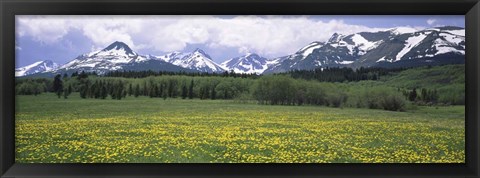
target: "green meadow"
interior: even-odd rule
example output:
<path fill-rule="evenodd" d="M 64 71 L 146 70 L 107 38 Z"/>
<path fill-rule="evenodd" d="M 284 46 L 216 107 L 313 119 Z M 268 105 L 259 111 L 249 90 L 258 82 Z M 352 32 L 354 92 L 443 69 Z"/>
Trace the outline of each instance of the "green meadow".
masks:
<path fill-rule="evenodd" d="M 68 99 L 58 98 L 54 93 L 43 93 L 37 96 L 29 95 L 18 95 L 16 102 L 15 134 L 16 138 L 16 163 L 219 163 L 465 163 L 465 106 L 420 106 L 401 112 L 378 109 L 343 107 L 276 105 L 260 105 L 254 102 L 240 102 L 236 100 L 214 100 L 186 99 L 138 97 L 128 96 L 121 100 L 103 99 L 81 99 L 78 93 L 72 93 Z"/>

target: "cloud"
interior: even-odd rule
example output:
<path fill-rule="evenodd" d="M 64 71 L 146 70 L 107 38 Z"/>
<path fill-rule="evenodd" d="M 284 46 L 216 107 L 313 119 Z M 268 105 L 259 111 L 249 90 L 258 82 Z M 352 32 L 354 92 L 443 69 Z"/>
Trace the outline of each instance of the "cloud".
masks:
<path fill-rule="evenodd" d="M 427 22 L 428 25 L 432 25 L 436 23 L 438 21 L 435 19 L 428 19 Z"/>
<path fill-rule="evenodd" d="M 374 31 L 385 30 L 380 28 L 372 28 L 365 26 L 347 24 L 343 21 L 339 20 L 322 21 L 308 16 L 236 16 L 228 19 L 216 16 L 17 16 L 17 36 L 29 36 L 38 41 L 48 44 L 54 44 L 66 36 L 70 30 L 75 29 L 80 30 L 92 43 L 92 49 L 102 48 L 115 41 L 123 41 L 136 50 L 141 49 L 149 49 L 160 52 L 182 51 L 189 45 L 201 44 L 214 49 L 223 49 L 227 48 L 234 49 L 240 53 L 255 52 L 268 57 L 278 56 L 292 53 L 313 41 L 326 41 L 334 33 L 349 34 L 364 31 Z"/>
<path fill-rule="evenodd" d="M 313 41 L 325 41 L 335 32 L 347 34 L 363 31 L 377 31 L 382 29 L 356 25 L 345 24 L 343 21 L 333 20 L 326 22 L 313 20 L 305 16 L 286 17 L 274 16 L 239 16 L 229 19 L 223 19 L 218 17 L 208 16 L 202 16 L 191 18 L 180 18 L 173 23 L 165 25 L 158 25 L 157 31 L 152 33 L 153 37 L 149 44 L 154 44 L 155 49 L 162 51 L 178 51 L 183 49 L 189 44 L 204 44 L 212 48 L 235 48 L 239 53 L 254 52 L 269 56 L 274 56 L 283 55 L 294 52 Z"/>
<path fill-rule="evenodd" d="M 40 16 L 33 18 L 18 18 L 17 23 L 18 24 L 16 33 L 20 36 L 28 35 L 32 37 L 34 40 L 48 44 L 51 44 L 58 41 L 61 38 L 68 33 L 70 27 L 67 23 L 66 20 L 62 18 L 58 18 L 54 16 L 46 17 L 48 16 Z"/>

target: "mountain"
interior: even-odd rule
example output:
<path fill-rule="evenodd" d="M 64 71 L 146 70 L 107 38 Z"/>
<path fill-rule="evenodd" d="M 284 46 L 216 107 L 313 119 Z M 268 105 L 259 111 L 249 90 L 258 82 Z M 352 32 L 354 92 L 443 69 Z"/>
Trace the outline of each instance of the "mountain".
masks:
<path fill-rule="evenodd" d="M 173 52 L 162 56 L 157 56 L 159 59 L 172 64 L 178 66 L 189 69 L 200 71 L 200 72 L 217 73 L 223 72 L 227 70 L 212 60 L 211 57 L 202 50 L 197 48 L 197 49 L 190 53 Z"/>
<path fill-rule="evenodd" d="M 248 53 L 248 54 L 238 57 L 232 58 L 222 63 L 221 64 L 222 67 L 229 70 L 229 71 L 232 70 L 236 73 L 249 73 L 249 74 L 253 73 L 260 74 L 264 72 L 267 68 L 275 64 L 276 64 L 276 60 L 270 60 L 266 58 L 262 57 L 257 54 L 253 53 Z"/>
<path fill-rule="evenodd" d="M 132 50 L 127 44 L 117 41 L 101 50 L 81 55 L 59 67 L 51 61 L 42 61 L 20 68 L 16 69 L 16 76 L 36 75 L 47 76 L 52 76 L 57 73 L 72 73 L 76 71 L 96 72 L 100 74 L 116 70 L 128 70 L 139 71 L 148 70 L 177 72 L 181 71 L 190 72 L 201 72 L 218 73 L 232 70 L 238 73 L 252 73 L 263 74 L 283 72 L 294 70 L 309 70 L 317 68 L 336 67 L 349 67 L 353 68 L 368 67 L 384 67 L 388 68 L 426 66 L 426 65 L 461 64 L 465 62 L 465 29 L 460 27 L 445 26 L 419 30 L 406 27 L 393 28 L 374 32 L 362 32 L 351 34 L 343 34 L 335 33 L 325 42 L 314 41 L 292 54 L 270 59 L 265 58 L 255 54 L 248 54 L 230 59 L 220 64 L 215 63 L 206 52 L 198 48 L 191 53 L 173 52 L 161 56 L 147 55 L 141 55 Z"/>
<path fill-rule="evenodd" d="M 67 63 L 50 72 L 53 73 L 72 73 L 76 71 L 95 72 L 102 74 L 110 71 L 121 70 L 142 71 L 146 70 L 159 71 L 166 71 L 177 72 L 179 71 L 194 72 L 198 71 L 183 68 L 157 59 L 156 57 L 149 55 L 140 55 L 132 50 L 128 45 L 122 42 L 116 41 L 105 48 L 101 50 L 81 55 Z M 40 76 L 50 76 L 53 74 L 43 74 Z"/>
<path fill-rule="evenodd" d="M 29 65 L 15 69 L 15 76 L 18 77 L 29 75 L 42 72 L 47 72 L 52 71 L 58 68 L 59 65 L 55 63 L 50 60 L 42 60 L 44 61 L 39 61 Z"/>
<path fill-rule="evenodd" d="M 308 70 L 320 67 L 350 67 L 354 68 L 365 67 L 407 67 L 427 65 L 453 64 L 464 63 L 465 56 L 465 28 L 447 26 L 420 30 L 416 30 L 412 28 L 401 27 L 375 32 L 363 32 L 347 35 L 334 33 L 326 43 L 311 43 L 294 54 L 278 58 L 281 62 L 267 69 L 264 73 L 272 73 L 285 72 L 291 70 Z M 302 54 L 306 49 L 309 49 L 307 53 Z"/>
<path fill-rule="evenodd" d="M 369 67 L 373 66 L 390 67 L 409 67 L 425 65 L 453 64 L 464 63 L 465 59 L 465 29 L 458 27 L 440 27 L 421 30 L 411 33 L 400 34 L 392 38 L 387 39 L 375 50 L 361 57 L 353 66 L 358 66 Z"/>
<path fill-rule="evenodd" d="M 145 56 L 141 56 L 134 52 L 129 46 L 122 42 L 117 41 L 102 50 L 86 54 L 81 55 L 69 62 L 61 66 L 58 70 L 63 70 L 70 71 L 68 70 L 82 71 L 86 71 L 91 72 L 95 71 L 99 73 L 103 73 L 109 71 L 123 69 L 123 65 L 131 63 L 136 63 L 151 60 Z"/>

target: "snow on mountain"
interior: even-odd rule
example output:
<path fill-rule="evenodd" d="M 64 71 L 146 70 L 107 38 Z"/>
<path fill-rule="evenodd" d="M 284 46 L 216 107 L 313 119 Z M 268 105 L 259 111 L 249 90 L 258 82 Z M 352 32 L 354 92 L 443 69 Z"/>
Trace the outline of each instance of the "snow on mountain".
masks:
<path fill-rule="evenodd" d="M 196 72 L 198 71 L 183 68 L 158 59 L 156 56 L 148 55 L 140 55 L 132 50 L 129 46 L 122 42 L 116 41 L 105 48 L 101 50 L 81 55 L 59 67 L 44 74 L 44 76 L 51 76 L 60 73 L 65 73 L 69 74 L 76 71 L 95 72 L 99 74 L 103 74 L 110 71 L 120 70 L 139 71 L 151 70 L 154 71 L 167 71 L 176 72 L 180 71 L 191 72 Z"/>
<path fill-rule="evenodd" d="M 78 57 L 71 61 L 61 66 L 59 69 L 70 70 L 77 70 L 94 71 L 102 73 L 104 71 L 109 71 L 122 69 L 122 65 L 132 63 L 136 63 L 151 60 L 151 56 L 145 56 L 139 55 L 130 48 L 129 46 L 122 42 L 117 41 L 102 50 L 78 56 Z"/>
<path fill-rule="evenodd" d="M 465 49 L 465 28 L 448 26 L 446 27 L 438 27 L 420 30 L 407 27 L 400 27 L 374 32 L 362 32 L 346 35 L 335 33 L 328 39 L 326 43 L 320 43 L 317 46 L 310 44 L 293 54 L 277 58 L 280 62 L 269 67 L 264 73 L 270 73 L 285 72 L 291 70 L 310 70 L 319 67 L 366 67 L 379 66 L 386 67 L 393 66 L 400 67 L 425 65 L 428 61 L 429 65 L 434 65 L 456 63 L 460 63 L 464 61 Z"/>
<path fill-rule="evenodd" d="M 386 31 L 389 31 L 396 35 L 399 35 L 407 33 L 413 33 L 417 31 L 415 28 L 407 27 L 396 27 L 394 28 L 389 29 Z"/>
<path fill-rule="evenodd" d="M 268 67 L 274 64 L 275 64 L 275 60 L 270 60 L 266 58 L 262 57 L 257 54 L 253 53 L 248 53 L 248 54 L 238 57 L 232 58 L 222 63 L 221 64 L 222 67 L 229 70 L 233 70 L 236 73 L 249 73 L 249 74 L 253 73 L 260 74 L 264 72 Z"/>
<path fill-rule="evenodd" d="M 39 61 L 29 65 L 15 69 L 15 76 L 17 77 L 29 75 L 43 72 L 47 72 L 52 71 L 58 68 L 59 65 L 50 60 L 42 60 L 44 61 Z"/>
<path fill-rule="evenodd" d="M 376 62 L 389 62 L 391 63 L 403 60 L 408 60 L 430 58 L 446 54 L 457 55 L 457 58 L 464 58 L 465 52 L 465 31 L 463 28 L 455 27 L 436 27 L 423 30 L 420 30 L 413 33 L 406 33 L 391 39 L 381 47 L 390 49 L 394 47 L 399 49 L 396 54 L 390 54 L 384 53 L 378 56 Z"/>
<path fill-rule="evenodd" d="M 296 54 L 300 54 L 305 58 L 311 54 L 314 50 L 319 48 L 323 46 L 324 44 L 325 43 L 317 42 L 313 42 L 308 45 L 302 48 L 298 51 L 297 50 Z"/>
<path fill-rule="evenodd" d="M 360 50 L 365 51 L 367 51 L 374 48 L 378 46 L 379 43 L 374 42 L 366 40 L 364 37 L 359 34 L 354 34 L 351 38 L 355 46 L 357 46 Z"/>
<path fill-rule="evenodd" d="M 213 61 L 209 55 L 202 50 L 197 48 L 197 49 L 190 53 L 173 52 L 162 56 L 157 56 L 158 59 L 184 68 L 190 69 L 197 70 L 201 72 L 218 73 L 226 71 L 227 69 L 218 64 Z"/>
<path fill-rule="evenodd" d="M 124 65 L 135 63 L 140 63 L 155 59 L 154 56 L 147 55 L 143 56 L 138 54 L 131 49 L 128 45 L 122 42 L 116 41 L 108 46 L 104 49 L 79 56 L 73 60 L 61 66 L 59 69 L 66 70 L 76 70 L 95 71 L 101 73 L 108 71 L 118 70 L 123 69 Z"/>
<path fill-rule="evenodd" d="M 405 42 L 406 42 L 402 50 L 401 51 L 397 53 L 395 60 L 393 62 L 401 60 L 401 58 L 413 48 L 417 46 L 422 41 L 427 37 L 424 33 L 419 33 L 421 34 L 416 34 L 408 38 Z"/>

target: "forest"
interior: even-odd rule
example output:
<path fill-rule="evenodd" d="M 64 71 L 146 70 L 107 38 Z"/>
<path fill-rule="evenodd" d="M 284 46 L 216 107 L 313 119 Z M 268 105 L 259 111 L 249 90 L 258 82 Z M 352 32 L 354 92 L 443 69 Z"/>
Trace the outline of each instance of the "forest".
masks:
<path fill-rule="evenodd" d="M 70 74 L 59 74 L 52 79 L 48 78 L 17 78 L 16 83 L 16 94 L 21 95 L 38 95 L 45 92 L 55 92 L 58 98 L 67 99 L 73 93 L 79 93 L 80 97 L 86 99 L 113 99 L 120 100 L 126 97 L 133 97 L 146 96 L 165 100 L 169 98 L 210 100 L 220 99 L 271 105 L 313 105 L 333 107 L 353 107 L 358 108 L 381 109 L 392 111 L 404 111 L 418 105 L 464 105 L 465 99 L 464 65 L 448 65 L 444 66 L 426 67 L 403 69 L 363 68 L 355 70 L 347 68 L 333 68 L 299 71 L 294 71 L 272 75 L 238 74 L 231 72 L 226 72 L 218 74 L 198 73 L 181 73 L 145 71 L 141 72 L 127 71 L 117 71 L 101 75 L 83 72 Z M 427 75 L 421 78 L 416 76 Z"/>

